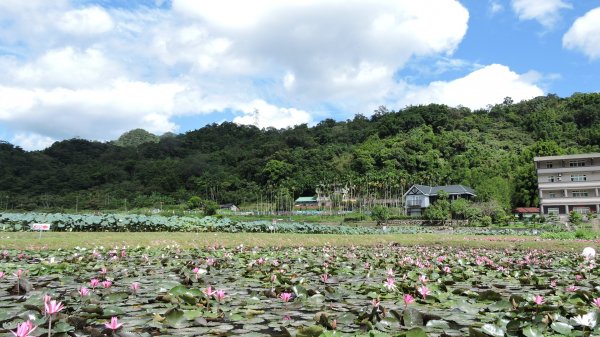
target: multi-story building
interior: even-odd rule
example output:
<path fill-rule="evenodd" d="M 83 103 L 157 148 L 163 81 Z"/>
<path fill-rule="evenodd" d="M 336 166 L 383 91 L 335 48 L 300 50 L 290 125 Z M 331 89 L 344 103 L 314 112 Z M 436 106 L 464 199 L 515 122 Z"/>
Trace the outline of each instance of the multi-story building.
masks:
<path fill-rule="evenodd" d="M 584 214 L 591 213 L 598 213 L 600 209 L 600 153 L 555 156 L 534 157 L 538 179 L 538 186 L 540 201 L 540 213 L 547 214 L 566 215 L 573 211 Z"/>

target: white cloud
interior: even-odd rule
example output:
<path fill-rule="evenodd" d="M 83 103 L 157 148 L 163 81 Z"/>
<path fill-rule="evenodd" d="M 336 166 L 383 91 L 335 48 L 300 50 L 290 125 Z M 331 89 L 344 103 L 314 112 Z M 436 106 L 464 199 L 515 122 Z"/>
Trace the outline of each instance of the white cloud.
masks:
<path fill-rule="evenodd" d="M 256 73 L 282 79 L 287 73 L 294 73 L 294 94 L 302 100 L 312 102 L 343 97 L 362 100 L 373 96 L 371 89 L 372 79 L 386 77 L 389 84 L 395 71 L 406 63 L 412 56 L 425 56 L 439 54 L 452 54 L 466 33 L 469 13 L 459 2 L 452 0 L 396 1 L 376 0 L 368 2 L 355 0 L 347 1 L 336 0 L 322 1 L 290 1 L 264 0 L 251 2 L 230 0 L 217 2 L 209 1 L 175 0 L 172 5 L 176 12 L 190 16 L 192 21 L 203 26 L 212 33 L 231 40 L 230 48 L 218 57 L 220 64 L 233 63 L 239 66 L 237 71 L 247 74 Z M 166 49 L 169 55 L 177 54 L 171 49 Z"/>
<path fill-rule="evenodd" d="M 234 108 L 243 112 L 243 116 L 235 117 L 233 121 L 239 124 L 254 125 L 257 121 L 260 128 L 267 127 L 284 128 L 289 126 L 312 122 L 311 121 L 310 113 L 294 108 L 283 108 L 268 103 L 263 100 L 255 100 L 248 103 L 237 104 Z"/>
<path fill-rule="evenodd" d="M 562 0 L 512 0 L 512 8 L 519 18 L 521 20 L 535 20 L 547 28 L 551 28 L 560 18 L 560 10 L 573 8 L 571 4 Z"/>
<path fill-rule="evenodd" d="M 184 89 L 181 85 L 172 83 L 158 84 L 151 84 L 143 82 L 117 81 L 105 86 L 91 89 L 67 89 L 63 88 L 47 89 L 33 89 L 0 87 L 0 122 L 24 133 L 33 133 L 56 139 L 71 138 L 77 136 L 99 140 L 107 140 L 114 139 L 124 132 L 136 127 L 141 127 L 153 132 L 160 133 L 168 131 L 174 131 L 177 127 L 168 119 L 173 115 L 175 108 L 173 104 L 176 95 Z M 26 144 L 17 144 L 27 148 Z"/>
<path fill-rule="evenodd" d="M 580 51 L 593 60 L 600 58 L 600 7 L 591 10 L 581 17 L 578 18 L 563 37 L 563 47 L 568 49 Z"/>
<path fill-rule="evenodd" d="M 95 6 L 94 7 L 82 8 L 84 9 L 71 10 L 63 14 L 57 23 L 57 27 L 64 32 L 75 35 L 93 35 L 105 33 L 113 29 L 114 24 L 109 14 L 102 8 Z"/>
<path fill-rule="evenodd" d="M 49 137 L 33 133 L 17 133 L 11 141 L 14 144 L 18 144 L 22 148 L 28 150 L 41 150 L 48 147 L 53 144 L 56 140 Z"/>
<path fill-rule="evenodd" d="M 489 12 L 490 10 L 491 14 L 495 14 L 500 12 L 504 10 L 504 6 L 496 1 L 490 1 L 489 8 Z"/>
<path fill-rule="evenodd" d="M 50 88 L 56 87 L 77 88 L 92 87 L 118 77 L 123 71 L 118 63 L 110 60 L 100 51 L 96 49 L 88 49 L 81 52 L 70 47 L 60 49 L 47 51 L 37 59 L 23 66 L 14 68 L 9 70 L 15 82 L 23 85 Z"/>
<path fill-rule="evenodd" d="M 539 74 L 533 72 L 518 74 L 510 70 L 506 65 L 492 64 L 472 72 L 465 77 L 450 81 L 435 81 L 424 87 L 414 86 L 407 86 L 404 96 L 399 102 L 401 106 L 418 104 L 439 103 L 454 106 L 462 105 L 474 109 L 484 108 L 489 104 L 501 103 L 506 96 L 511 97 L 515 102 L 543 95 L 544 91 L 534 83 L 539 80 Z"/>
<path fill-rule="evenodd" d="M 412 57 L 450 57 L 467 33 L 469 13 L 458 0 L 375 0 L 367 2 L 360 0 L 267 0 L 247 1 L 237 0 L 211 1 L 173 0 L 168 9 L 149 8 L 119 9 L 94 6 L 81 8 L 66 0 L 5 0 L 0 2 L 0 20 L 4 25 L 0 33 L 0 46 L 15 57 L 0 56 L 0 122 L 16 133 L 60 139 L 75 137 L 102 140 L 113 139 L 125 131 L 139 127 L 155 132 L 173 131 L 178 127 L 172 121 L 175 115 L 208 114 L 231 110 L 241 114 L 234 121 L 254 124 L 254 108 L 260 109 L 259 126 L 283 127 L 313 121 L 316 107 L 327 105 L 349 113 L 364 112 L 387 102 L 399 90 L 394 76 Z M 15 139 L 26 144 L 35 144 L 24 136 Z M 463 66 L 449 63 L 438 68 Z"/>

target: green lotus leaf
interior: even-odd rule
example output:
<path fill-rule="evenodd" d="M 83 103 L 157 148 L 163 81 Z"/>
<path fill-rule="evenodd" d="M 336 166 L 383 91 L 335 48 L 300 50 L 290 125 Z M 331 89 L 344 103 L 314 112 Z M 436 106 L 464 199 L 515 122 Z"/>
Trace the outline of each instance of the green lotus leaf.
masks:
<path fill-rule="evenodd" d="M 505 331 L 501 328 L 495 325 L 490 324 L 486 324 L 481 327 L 481 331 L 488 335 L 496 337 L 504 337 L 505 333 Z"/>
<path fill-rule="evenodd" d="M 570 335 L 573 328 L 570 324 L 561 322 L 557 322 L 555 321 L 550 325 L 551 329 L 561 334 L 562 335 Z"/>

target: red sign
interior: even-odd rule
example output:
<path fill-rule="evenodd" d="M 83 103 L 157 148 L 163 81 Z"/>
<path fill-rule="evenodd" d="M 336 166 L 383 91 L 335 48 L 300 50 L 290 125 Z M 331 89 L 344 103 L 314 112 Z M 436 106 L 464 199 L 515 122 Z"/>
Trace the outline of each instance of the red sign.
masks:
<path fill-rule="evenodd" d="M 51 225 L 47 223 L 33 223 L 35 224 L 31 224 L 31 229 L 35 231 L 49 231 Z"/>

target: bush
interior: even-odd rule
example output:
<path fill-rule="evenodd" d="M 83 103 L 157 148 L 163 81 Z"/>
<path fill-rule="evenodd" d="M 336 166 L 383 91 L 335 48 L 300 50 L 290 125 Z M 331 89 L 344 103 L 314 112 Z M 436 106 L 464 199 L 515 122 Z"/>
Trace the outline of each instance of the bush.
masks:
<path fill-rule="evenodd" d="M 390 212 L 388 208 L 384 206 L 379 205 L 375 205 L 371 210 L 371 219 L 376 220 L 378 225 L 384 224 L 387 220 L 389 218 Z"/>
<path fill-rule="evenodd" d="M 204 201 L 203 202 L 203 211 L 205 216 L 211 216 L 216 214 L 218 209 L 219 209 L 219 205 L 214 201 L 210 200 L 206 200 Z"/>
<path fill-rule="evenodd" d="M 577 225 L 581 223 L 583 219 L 582 215 L 580 213 L 573 211 L 569 213 L 569 222 L 575 225 Z"/>
<path fill-rule="evenodd" d="M 343 218 L 343 222 L 358 222 L 362 221 L 367 220 L 367 215 L 363 213 L 350 213 L 352 214 L 348 214 Z"/>
<path fill-rule="evenodd" d="M 480 218 L 480 219 L 476 221 L 477 225 L 483 227 L 489 227 L 493 224 L 492 219 L 489 215 L 485 215 Z"/>
<path fill-rule="evenodd" d="M 579 239 L 592 240 L 596 239 L 600 237 L 600 233 L 596 233 L 586 229 L 577 229 L 575 233 L 575 238 Z"/>

